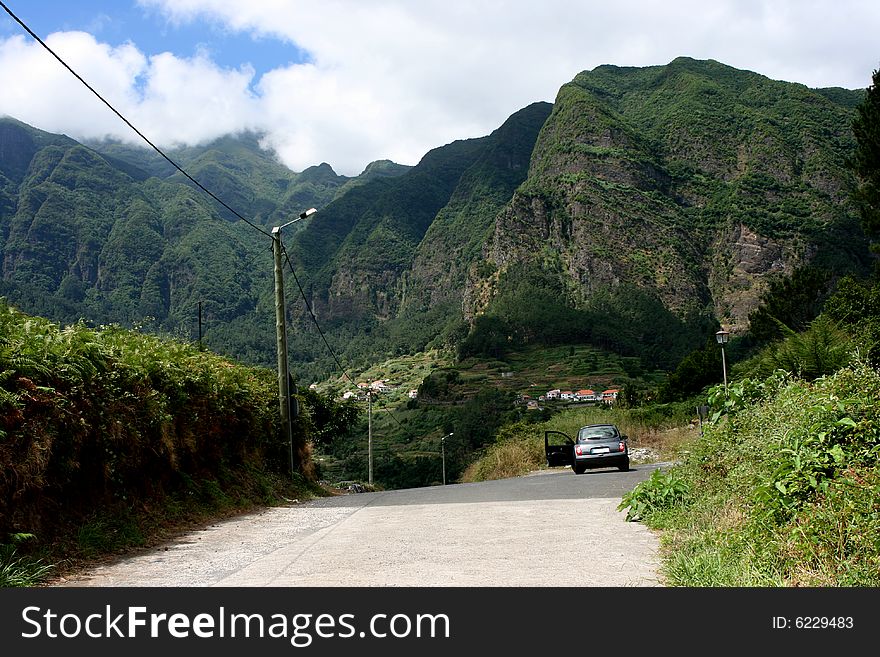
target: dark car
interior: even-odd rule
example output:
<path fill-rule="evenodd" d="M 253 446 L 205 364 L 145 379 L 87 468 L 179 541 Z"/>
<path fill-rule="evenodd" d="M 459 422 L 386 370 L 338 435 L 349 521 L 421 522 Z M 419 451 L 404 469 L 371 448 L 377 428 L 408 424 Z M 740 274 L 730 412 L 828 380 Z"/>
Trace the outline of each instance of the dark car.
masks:
<path fill-rule="evenodd" d="M 576 474 L 583 474 L 588 468 L 609 467 L 616 467 L 623 472 L 629 470 L 629 456 L 627 436 L 621 434 L 618 428 L 612 424 L 598 424 L 581 427 L 575 439 L 563 432 L 550 430 L 545 432 L 545 452 L 548 466 L 570 465 Z"/>

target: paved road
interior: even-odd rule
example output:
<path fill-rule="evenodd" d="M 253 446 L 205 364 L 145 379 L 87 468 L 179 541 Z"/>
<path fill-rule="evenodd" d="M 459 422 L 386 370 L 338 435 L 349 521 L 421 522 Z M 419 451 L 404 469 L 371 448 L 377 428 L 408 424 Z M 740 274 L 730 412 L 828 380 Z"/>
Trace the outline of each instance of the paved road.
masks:
<path fill-rule="evenodd" d="M 164 546 L 97 569 L 59 584 L 67 586 L 630 586 L 658 586 L 658 539 L 640 523 L 628 523 L 616 508 L 622 495 L 655 470 L 659 465 L 635 465 L 629 473 L 605 468 L 577 476 L 568 469 L 541 471 L 525 477 L 474 484 L 462 484 L 324 498 L 231 519 L 185 535 Z"/>

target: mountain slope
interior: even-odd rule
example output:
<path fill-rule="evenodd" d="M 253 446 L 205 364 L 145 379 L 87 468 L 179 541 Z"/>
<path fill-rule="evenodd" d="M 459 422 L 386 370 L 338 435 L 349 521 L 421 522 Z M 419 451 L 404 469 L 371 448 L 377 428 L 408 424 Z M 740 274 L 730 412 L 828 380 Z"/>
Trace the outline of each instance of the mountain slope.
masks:
<path fill-rule="evenodd" d="M 0 294 L 29 311 L 67 322 L 83 317 L 98 323 L 136 324 L 189 337 L 196 335 L 197 306 L 201 303 L 207 332 L 217 331 L 217 349 L 258 362 L 268 362 L 269 349 L 241 347 L 238 335 L 251 333 L 252 325 L 271 324 L 271 260 L 268 256 L 268 239 L 230 216 L 230 212 L 211 200 L 155 152 L 119 143 L 98 143 L 86 146 L 66 137 L 42 132 L 14 119 L 0 119 Z M 205 146 L 174 150 L 169 155 L 215 194 L 252 221 L 266 225 L 280 223 L 310 207 L 323 207 L 357 179 L 337 175 L 327 163 L 295 174 L 261 149 L 256 135 L 221 138 Z M 384 161 L 364 173 L 367 179 L 399 176 L 408 169 Z M 255 312 L 262 303 L 266 307 L 231 333 L 226 328 Z M 253 267 L 262 255 L 262 266 Z"/>
<path fill-rule="evenodd" d="M 653 357 L 665 366 L 701 340 L 716 318 L 736 332 L 747 330 L 747 320 L 772 276 L 789 275 L 799 265 L 827 267 L 838 273 L 867 266 L 868 252 L 848 195 L 854 181 L 844 162 L 854 143 L 849 126 L 858 92 L 822 93 L 723 65 L 680 58 L 665 66 L 636 69 L 605 66 L 581 74 L 562 88 L 534 149 L 528 177 L 498 219 L 483 255 L 496 271 L 472 284 L 466 299 L 468 315 L 497 314 L 511 288 L 503 282 L 521 271 L 539 270 L 560 286 L 552 292 L 565 295 L 565 307 L 584 311 L 582 338 L 607 341 L 613 337 L 589 330 L 603 323 L 630 327 L 629 341 L 656 346 Z M 655 306 L 649 318 L 632 316 L 633 306 Z M 658 358 L 664 345 L 671 358 Z"/>
<path fill-rule="evenodd" d="M 326 207 L 291 243 L 289 250 L 307 282 L 310 305 L 322 322 L 334 329 L 334 344 L 342 344 L 347 357 L 365 364 L 384 352 L 413 353 L 433 342 L 453 342 L 464 327 L 460 296 L 469 270 L 479 260 L 481 247 L 491 228 L 494 217 L 525 178 L 534 141 L 552 106 L 538 102 L 512 115 L 500 128 L 486 137 L 455 142 L 429 152 L 415 167 L 393 180 L 383 178 L 366 181 Z M 297 361 L 324 361 L 328 376 L 336 370 L 307 316 L 302 314 L 290 344 Z"/>

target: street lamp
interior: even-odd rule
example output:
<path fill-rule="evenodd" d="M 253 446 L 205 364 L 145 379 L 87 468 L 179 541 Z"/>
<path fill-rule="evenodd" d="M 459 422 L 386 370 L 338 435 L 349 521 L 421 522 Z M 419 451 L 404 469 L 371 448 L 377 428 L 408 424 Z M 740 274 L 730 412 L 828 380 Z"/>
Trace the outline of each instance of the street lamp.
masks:
<path fill-rule="evenodd" d="M 318 211 L 314 208 L 310 208 L 291 221 L 272 229 L 275 289 L 276 331 L 279 398 L 279 402 L 282 431 L 289 446 L 289 457 L 291 476 L 294 475 L 294 461 L 293 438 L 291 424 L 291 414 L 288 360 L 288 351 L 284 302 L 281 234 L 284 227 L 310 216 Z"/>
<path fill-rule="evenodd" d="M 443 485 L 446 486 L 446 480 L 445 457 L 445 439 L 452 436 L 454 432 L 450 432 L 441 438 L 441 444 L 442 466 L 442 477 Z"/>
<path fill-rule="evenodd" d="M 717 343 L 721 345 L 721 349 L 723 370 L 724 382 L 725 396 L 728 397 L 728 390 L 726 368 L 726 362 L 724 346 L 729 340 L 729 332 L 722 329 L 715 333 Z"/>
<path fill-rule="evenodd" d="M 373 481 L 373 452 L 372 429 L 372 390 L 367 390 L 368 412 L 368 482 L 372 487 Z"/>

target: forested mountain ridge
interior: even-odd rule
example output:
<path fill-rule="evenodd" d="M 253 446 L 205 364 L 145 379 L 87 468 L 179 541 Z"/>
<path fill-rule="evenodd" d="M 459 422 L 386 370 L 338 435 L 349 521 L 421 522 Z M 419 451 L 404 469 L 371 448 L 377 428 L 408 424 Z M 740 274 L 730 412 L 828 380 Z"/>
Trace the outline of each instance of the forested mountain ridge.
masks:
<path fill-rule="evenodd" d="M 266 227 L 283 223 L 310 206 L 322 212 L 285 230 L 285 243 L 305 297 L 337 351 L 350 363 L 365 365 L 391 353 L 413 353 L 432 346 L 460 346 L 460 352 L 490 354 L 518 345 L 590 342 L 668 369 L 722 324 L 741 333 L 769 282 L 808 265 L 841 274 L 866 268 L 871 258 L 848 193 L 855 183 L 846 161 L 855 146 L 850 123 L 863 92 L 840 89 L 811 89 L 718 64 L 681 58 L 667 65 L 643 68 L 599 67 L 562 86 L 554 104 L 536 103 L 514 114 L 491 135 L 454 142 L 430 151 L 415 167 L 377 161 L 356 178 L 337 176 L 327 164 L 292 173 L 259 148 L 259 135 L 241 135 L 172 153 L 190 174 L 245 216 Z M 155 153 L 118 144 L 81 144 L 4 119 L 0 121 L 0 243 L 3 265 L 0 292 L 24 310 L 66 322 L 82 316 L 97 322 L 134 323 L 192 338 L 196 331 L 196 304 L 203 303 L 206 343 L 213 349 L 257 364 L 274 364 L 272 285 L 268 241 L 200 192 Z M 288 286 L 291 356 L 297 371 L 312 379 L 339 374 L 294 284 Z"/>
<path fill-rule="evenodd" d="M 392 180 L 372 182 L 327 206 L 319 219 L 295 236 L 291 250 L 311 283 L 311 305 L 320 316 L 331 322 L 350 320 L 369 325 L 393 319 L 413 341 L 406 347 L 418 349 L 444 329 L 447 319 L 462 323 L 460 294 L 469 268 L 480 256 L 481 245 L 488 236 L 494 216 L 525 178 L 534 141 L 552 106 L 547 103 L 536 103 L 512 115 L 498 130 L 483 138 L 458 141 L 429 152 L 414 169 Z"/>
<path fill-rule="evenodd" d="M 0 120 L 0 293 L 22 309 L 68 323 L 83 318 L 98 323 L 134 324 L 190 338 L 197 334 L 197 304 L 202 303 L 207 333 L 215 332 L 217 350 L 254 362 L 266 362 L 262 347 L 249 336 L 250 329 L 271 312 L 271 301 L 266 301 L 266 313 L 258 310 L 263 298 L 271 299 L 271 269 L 251 266 L 262 256 L 269 241 L 204 194 L 156 152 L 118 143 L 81 144 L 65 136 L 51 135 L 8 117 Z M 325 163 L 294 174 L 261 149 L 255 134 L 221 138 L 207 145 L 171 151 L 171 157 L 202 184 L 252 222 L 266 227 L 288 220 L 310 206 L 321 207 L 362 182 L 400 175 L 409 168 L 387 162 L 374 163 L 358 178 L 339 176 Z M 240 330 L 235 322 L 259 312 L 260 320 L 245 321 Z"/>
<path fill-rule="evenodd" d="M 661 352 L 675 356 L 701 340 L 717 320 L 736 333 L 748 330 L 748 315 L 756 308 L 770 280 L 805 266 L 824 268 L 838 274 L 867 267 L 868 251 L 849 192 L 856 184 L 846 162 L 855 145 L 851 129 L 853 110 L 863 92 L 810 89 L 708 61 L 680 58 L 665 66 L 642 68 L 601 67 L 580 74 L 561 89 L 535 146 L 528 178 L 496 220 L 495 229 L 482 254 L 492 275 L 474 280 L 465 304 L 465 314 L 494 316 L 517 328 L 523 341 L 547 339 L 534 324 L 517 289 L 519 280 L 543 281 L 520 295 L 564 300 L 545 306 L 545 317 L 562 316 L 572 307 L 580 311 L 566 339 L 588 339 L 621 351 L 641 343 L 655 362 L 668 366 Z M 603 322 L 613 330 L 588 330 Z"/>

